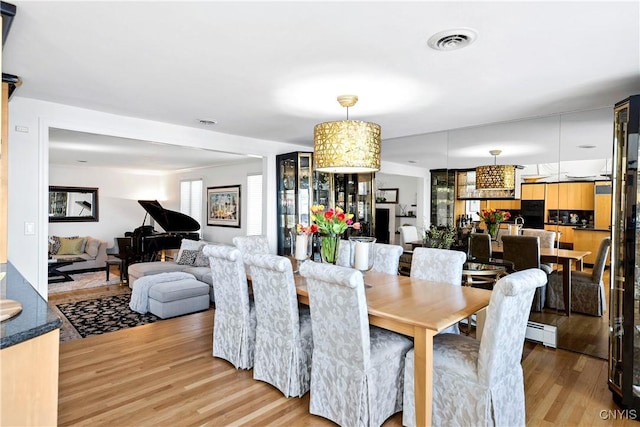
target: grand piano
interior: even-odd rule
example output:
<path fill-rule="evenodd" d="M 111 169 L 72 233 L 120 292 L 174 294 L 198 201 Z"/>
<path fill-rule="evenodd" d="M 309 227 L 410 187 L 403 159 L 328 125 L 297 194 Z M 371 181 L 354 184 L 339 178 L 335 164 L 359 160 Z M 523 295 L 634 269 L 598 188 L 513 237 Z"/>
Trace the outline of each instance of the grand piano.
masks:
<path fill-rule="evenodd" d="M 197 221 L 185 214 L 163 208 L 157 200 L 138 200 L 138 203 L 145 209 L 146 213 L 143 221 L 143 225 L 137 228 L 132 232 L 125 233 L 125 236 L 132 238 L 132 261 L 136 262 L 155 261 L 159 252 L 168 249 L 179 249 L 183 238 L 194 240 L 199 240 L 201 236 L 196 232 L 201 228 Z M 158 232 L 150 225 L 145 225 L 147 215 L 151 216 L 157 225 L 158 224 L 165 232 Z"/>

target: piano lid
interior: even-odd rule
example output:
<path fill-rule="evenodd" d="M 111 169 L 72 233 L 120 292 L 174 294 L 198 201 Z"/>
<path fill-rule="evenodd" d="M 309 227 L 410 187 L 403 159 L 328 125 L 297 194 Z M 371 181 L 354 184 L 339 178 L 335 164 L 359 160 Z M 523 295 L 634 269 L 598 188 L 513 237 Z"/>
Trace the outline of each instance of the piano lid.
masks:
<path fill-rule="evenodd" d="M 159 226 L 163 228 L 167 232 L 192 232 L 200 229 L 198 222 L 189 216 L 179 212 L 173 211 L 163 208 L 157 200 L 138 200 L 138 203 L 143 207 Z"/>

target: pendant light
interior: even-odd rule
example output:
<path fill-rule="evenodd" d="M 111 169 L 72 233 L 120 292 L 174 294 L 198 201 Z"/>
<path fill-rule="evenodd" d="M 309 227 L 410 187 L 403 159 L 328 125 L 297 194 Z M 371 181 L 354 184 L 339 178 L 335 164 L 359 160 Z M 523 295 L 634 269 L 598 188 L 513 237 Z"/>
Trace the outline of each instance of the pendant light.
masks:
<path fill-rule="evenodd" d="M 359 98 L 355 95 L 342 95 L 337 97 L 338 102 L 347 109 L 347 120 L 320 123 L 314 127 L 314 168 L 319 171 L 333 173 L 355 173 L 374 172 L 379 170 L 380 166 L 381 129 L 379 125 L 374 123 L 354 120 L 349 120 L 348 109 L 356 104 Z"/>
<path fill-rule="evenodd" d="M 494 165 L 480 166 L 476 167 L 476 189 L 483 190 L 511 190 L 515 189 L 515 172 L 516 166 L 512 165 L 497 165 L 497 156 L 501 154 L 501 150 L 491 150 L 490 153 L 494 158 Z"/>

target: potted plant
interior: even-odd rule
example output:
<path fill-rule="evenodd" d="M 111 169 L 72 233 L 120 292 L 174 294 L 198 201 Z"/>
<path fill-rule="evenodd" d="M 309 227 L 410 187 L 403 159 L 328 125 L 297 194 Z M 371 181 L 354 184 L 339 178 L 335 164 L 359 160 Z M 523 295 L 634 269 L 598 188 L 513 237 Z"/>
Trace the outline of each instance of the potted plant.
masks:
<path fill-rule="evenodd" d="M 424 246 L 427 247 L 443 249 L 450 249 L 451 245 L 455 242 L 456 238 L 456 230 L 453 228 L 448 226 L 446 227 L 438 227 L 432 224 L 429 229 L 425 231 Z"/>

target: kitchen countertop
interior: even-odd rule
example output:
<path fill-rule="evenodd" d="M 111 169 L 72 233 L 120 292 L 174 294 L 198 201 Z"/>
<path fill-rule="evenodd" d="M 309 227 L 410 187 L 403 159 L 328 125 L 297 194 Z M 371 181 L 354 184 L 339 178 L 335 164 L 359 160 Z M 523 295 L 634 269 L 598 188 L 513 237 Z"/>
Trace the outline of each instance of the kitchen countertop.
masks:
<path fill-rule="evenodd" d="M 573 230 L 588 231 L 606 232 L 610 232 L 611 230 L 607 228 L 607 229 L 598 228 L 590 227 L 582 227 L 578 226 L 573 228 L 575 229 Z"/>
<path fill-rule="evenodd" d="M 5 348 L 45 334 L 61 327 L 62 321 L 49 306 L 47 302 L 19 272 L 11 263 L 0 264 L 0 272 L 6 272 L 6 276 L 0 281 L 0 299 L 8 299 L 18 301 L 22 306 L 22 310 L 19 314 L 0 323 L 0 348 Z"/>

